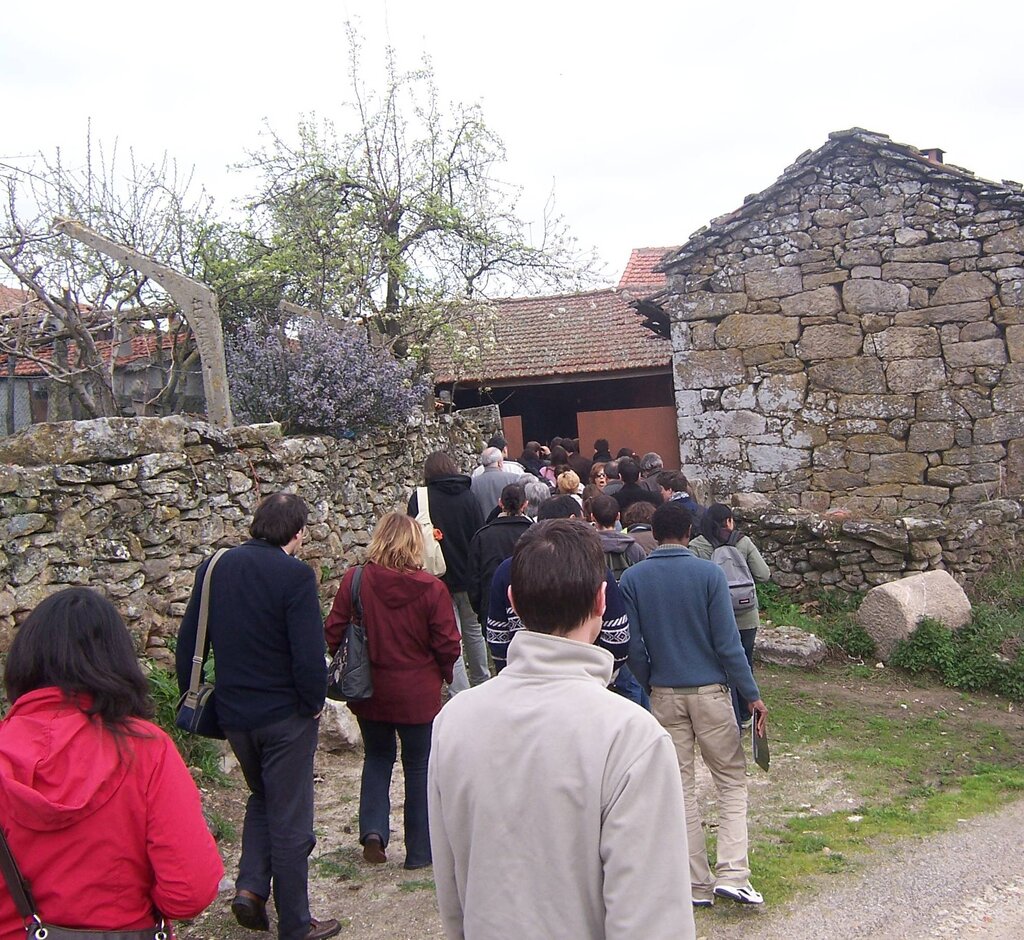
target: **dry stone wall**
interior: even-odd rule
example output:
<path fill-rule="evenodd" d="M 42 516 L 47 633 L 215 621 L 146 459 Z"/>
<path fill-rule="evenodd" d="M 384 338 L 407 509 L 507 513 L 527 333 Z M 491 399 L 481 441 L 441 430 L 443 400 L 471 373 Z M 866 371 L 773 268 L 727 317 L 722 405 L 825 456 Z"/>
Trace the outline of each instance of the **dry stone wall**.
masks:
<path fill-rule="evenodd" d="M 845 131 L 820 151 L 791 167 L 777 184 L 691 240 L 668 266 L 678 421 L 684 467 L 707 480 L 719 498 L 734 492 L 767 492 L 784 505 L 823 511 L 843 507 L 860 513 L 942 515 L 979 502 L 1024 492 L 1024 196 L 1016 184 L 995 185 L 934 165 L 879 136 Z"/>
<path fill-rule="evenodd" d="M 1019 557 L 1024 540 L 1024 503 L 1006 498 L 982 503 L 959 515 L 943 517 L 919 517 L 906 515 L 884 518 L 854 517 L 844 511 L 822 514 L 807 510 L 779 508 L 756 498 L 739 500 L 748 507 L 735 509 L 740 529 L 755 541 L 772 571 L 772 581 L 785 588 L 798 591 L 831 587 L 854 593 L 922 571 L 947 570 L 960 584 L 968 584 L 992 567 Z"/>
<path fill-rule="evenodd" d="M 278 425 L 246 426 L 223 430 L 181 417 L 110 419 L 37 425 L 0 443 L 0 653 L 8 646 L 18 620 L 48 594 L 70 585 L 88 585 L 101 589 L 117 604 L 143 651 L 159 660 L 170 661 L 167 638 L 174 635 L 192 589 L 195 568 L 215 547 L 234 545 L 248 537 L 247 528 L 259 497 L 284 488 L 299 493 L 310 506 L 309 537 L 300 555 L 318 573 L 324 604 L 331 602 L 345 568 L 362 559 L 373 525 L 382 513 L 404 505 L 413 487 L 422 481 L 423 458 L 434 449 L 445 449 L 468 468 L 498 425 L 497 410 L 485 408 L 415 424 L 358 442 L 318 437 L 282 437 Z"/>

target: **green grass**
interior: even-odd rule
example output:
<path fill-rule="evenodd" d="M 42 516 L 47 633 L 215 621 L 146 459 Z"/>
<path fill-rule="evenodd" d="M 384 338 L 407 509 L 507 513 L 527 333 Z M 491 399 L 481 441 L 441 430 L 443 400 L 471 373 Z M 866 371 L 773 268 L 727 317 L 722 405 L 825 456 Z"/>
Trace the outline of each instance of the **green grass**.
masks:
<path fill-rule="evenodd" d="M 434 891 L 436 885 L 432 879 L 420 879 L 400 882 L 398 885 L 399 890 L 408 893 L 420 890 Z"/>
<path fill-rule="evenodd" d="M 875 850 L 897 839 L 922 836 L 955 826 L 960 819 L 996 809 L 1024 795 L 1024 771 L 1018 758 L 1024 738 L 958 707 L 937 708 L 914 701 L 914 692 L 894 683 L 893 673 L 860 668 L 852 675 L 866 687 L 865 702 L 877 702 L 895 691 L 883 714 L 873 705 L 862 707 L 830 694 L 835 684 L 853 672 L 852 668 L 830 667 L 813 679 L 794 670 L 776 669 L 759 673 L 759 681 L 770 709 L 770 731 L 773 753 L 772 774 L 785 774 L 788 758 L 813 761 L 816 773 L 837 780 L 853 801 L 842 810 L 816 815 L 789 805 L 767 812 L 768 827 L 751 829 L 750 855 L 753 883 L 772 904 L 782 903 L 818 879 L 856 868 Z M 979 700 L 978 709 L 994 705 Z"/>
<path fill-rule="evenodd" d="M 223 782 L 224 776 L 220 769 L 220 747 L 212 740 L 184 732 L 174 725 L 179 695 L 176 678 L 172 673 L 153 663 L 148 663 L 148 679 L 156 710 L 154 721 L 171 736 L 187 766 L 198 768 L 203 778 L 215 782 Z"/>
<path fill-rule="evenodd" d="M 357 850 L 352 848 L 341 848 L 329 853 L 325 853 L 314 858 L 313 862 L 321 875 L 335 878 L 342 881 L 357 881 L 363 877 L 364 872 L 359 860 L 360 856 Z"/>
<path fill-rule="evenodd" d="M 877 805 L 868 804 L 818 817 L 790 817 L 776 827 L 763 832 L 753 840 L 750 849 L 753 884 L 774 903 L 783 902 L 808 885 L 809 880 L 849 870 L 862 862 L 870 851 L 902 838 L 919 837 L 954 827 L 958 821 L 983 812 L 997 810 L 1009 800 L 1024 796 L 1024 770 L 980 766 L 950 788 L 919 787 L 894 800 Z"/>

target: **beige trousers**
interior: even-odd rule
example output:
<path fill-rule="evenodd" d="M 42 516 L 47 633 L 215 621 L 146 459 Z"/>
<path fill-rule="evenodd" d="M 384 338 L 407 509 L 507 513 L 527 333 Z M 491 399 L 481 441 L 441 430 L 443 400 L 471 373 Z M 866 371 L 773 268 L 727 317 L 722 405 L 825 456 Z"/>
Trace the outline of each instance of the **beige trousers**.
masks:
<path fill-rule="evenodd" d="M 689 863 L 693 900 L 711 900 L 716 885 L 744 886 L 748 883 L 750 873 L 747 852 L 747 791 L 745 773 L 745 759 L 728 686 L 711 684 L 697 690 L 654 687 L 651 693 L 651 712 L 670 735 L 675 746 L 683 786 L 689 848 Z M 717 791 L 719 816 L 716 873 L 711 875 L 695 785 L 695 743 L 700 749 L 701 755 L 712 776 Z"/>

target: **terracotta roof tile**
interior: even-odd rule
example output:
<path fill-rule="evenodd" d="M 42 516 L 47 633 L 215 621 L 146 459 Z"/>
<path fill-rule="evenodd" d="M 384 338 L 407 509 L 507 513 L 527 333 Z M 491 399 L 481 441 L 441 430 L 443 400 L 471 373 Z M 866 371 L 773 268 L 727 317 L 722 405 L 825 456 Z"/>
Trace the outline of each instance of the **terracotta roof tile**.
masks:
<path fill-rule="evenodd" d="M 506 299 L 493 302 L 490 307 L 494 314 L 495 349 L 484 354 L 482 365 L 472 368 L 472 376 L 460 375 L 459 381 L 482 377 L 488 381 L 540 378 L 554 376 L 580 376 L 667 367 L 671 361 L 671 344 L 648 331 L 629 304 L 630 296 L 611 288 L 575 294 Z M 434 353 L 435 382 L 454 381 L 451 359 L 439 350 Z"/>
<path fill-rule="evenodd" d="M 653 247 L 633 249 L 618 285 L 618 290 L 627 291 L 637 297 L 653 293 L 665 287 L 666 283 L 665 275 L 654 270 L 656 265 L 669 253 L 677 251 L 679 246 L 657 248 Z"/>

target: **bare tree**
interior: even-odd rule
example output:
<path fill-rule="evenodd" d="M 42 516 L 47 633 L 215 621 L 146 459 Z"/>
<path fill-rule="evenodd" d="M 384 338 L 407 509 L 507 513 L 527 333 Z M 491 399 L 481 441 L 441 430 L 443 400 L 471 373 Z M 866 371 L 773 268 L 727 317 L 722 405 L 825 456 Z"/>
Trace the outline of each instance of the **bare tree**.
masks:
<path fill-rule="evenodd" d="M 67 167 L 61 150 L 52 158 L 41 154 L 28 166 L 0 165 L 8 196 L 0 224 L 0 260 L 29 297 L 13 314 L 0 319 L 0 352 L 11 361 L 30 360 L 57 386 L 65 388 L 89 417 L 119 414 L 114 377 L 119 342 L 133 332 L 148 337 L 153 360 L 164 376 L 163 385 L 146 404 L 165 414 L 176 409 L 183 373 L 196 361 L 197 353 L 189 322 L 174 300 L 151 277 L 124 258 L 116 259 L 50 228 L 54 218 L 71 218 L 154 261 L 190 275 L 202 269 L 204 241 L 212 225 L 212 203 L 203 192 L 190 196 L 191 178 L 166 157 L 156 165 L 139 162 L 131 151 L 123 168 L 116 143 L 108 156 L 89 134 L 83 166 Z"/>

